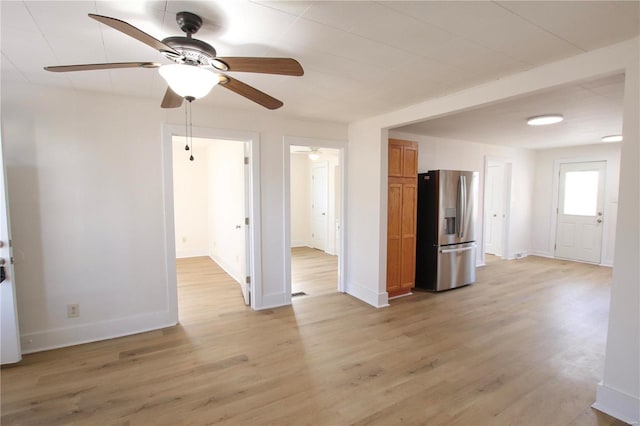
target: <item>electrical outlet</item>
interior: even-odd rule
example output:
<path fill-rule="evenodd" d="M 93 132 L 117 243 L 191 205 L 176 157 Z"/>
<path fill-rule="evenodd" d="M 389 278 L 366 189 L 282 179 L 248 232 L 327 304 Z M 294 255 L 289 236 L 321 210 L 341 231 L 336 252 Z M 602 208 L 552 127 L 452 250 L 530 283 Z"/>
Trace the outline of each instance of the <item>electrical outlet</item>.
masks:
<path fill-rule="evenodd" d="M 68 304 L 67 307 L 67 314 L 68 318 L 72 318 L 79 317 L 80 315 L 79 304 Z"/>

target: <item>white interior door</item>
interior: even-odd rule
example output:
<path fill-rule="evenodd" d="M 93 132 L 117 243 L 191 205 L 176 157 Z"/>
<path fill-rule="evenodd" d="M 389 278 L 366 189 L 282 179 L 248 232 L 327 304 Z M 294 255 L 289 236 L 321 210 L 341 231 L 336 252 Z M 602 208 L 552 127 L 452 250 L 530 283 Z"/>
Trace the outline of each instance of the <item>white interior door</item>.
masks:
<path fill-rule="evenodd" d="M 487 192 L 485 199 L 487 212 L 486 216 L 487 220 L 487 233 L 485 243 L 485 252 L 499 256 L 503 256 L 502 240 L 505 217 L 504 208 L 504 164 L 500 163 L 488 164 L 485 188 Z"/>
<path fill-rule="evenodd" d="M 17 313 L 16 300 L 15 283 L 13 279 L 13 267 L 11 262 L 12 256 L 10 242 L 10 232 L 6 186 L 5 171 L 2 153 L 2 141 L 0 137 L 0 254 L 0 263 L 4 262 L 0 267 L 4 269 L 4 279 L 0 284 L 0 307 L 1 319 L 0 364 L 8 364 L 15 363 L 21 360 L 21 351 Z"/>
<path fill-rule="evenodd" d="M 604 181 L 606 164 L 603 160 L 597 162 L 565 163 L 560 165 L 559 192 L 555 255 L 556 257 L 595 263 L 600 263 L 601 259 L 602 234 L 604 195 Z"/>
<path fill-rule="evenodd" d="M 326 247 L 327 231 L 328 192 L 328 165 L 325 161 L 321 163 L 314 163 L 312 167 L 312 198 L 311 196 L 312 206 L 311 212 L 312 220 L 312 241 L 313 247 L 324 251 Z"/>
<path fill-rule="evenodd" d="M 244 248 L 239 252 L 243 255 L 240 260 L 242 281 L 240 283 L 245 304 L 250 306 L 250 295 L 251 281 L 250 277 L 251 265 L 251 249 L 249 216 L 250 206 L 251 176 L 249 162 L 249 142 L 244 142 L 244 153 L 245 157 L 244 166 L 244 200 L 243 213 L 241 219 L 244 222 L 241 225 L 241 230 L 244 234 Z"/>

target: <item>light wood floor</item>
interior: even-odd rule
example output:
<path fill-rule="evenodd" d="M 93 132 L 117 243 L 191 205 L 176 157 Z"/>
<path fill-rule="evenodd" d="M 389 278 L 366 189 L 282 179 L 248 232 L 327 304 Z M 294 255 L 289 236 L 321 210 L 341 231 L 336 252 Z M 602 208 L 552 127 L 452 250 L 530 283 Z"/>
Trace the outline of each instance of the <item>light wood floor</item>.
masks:
<path fill-rule="evenodd" d="M 299 296 L 293 299 L 295 301 L 300 300 L 304 297 L 310 297 L 337 292 L 338 268 L 338 257 L 331 255 L 319 250 L 307 247 L 296 247 L 292 249 L 291 263 L 292 275 L 292 293 L 303 291 L 308 296 Z"/>
<path fill-rule="evenodd" d="M 2 424 L 44 425 L 67 424 L 87 425 L 268 424 L 282 425 L 411 424 L 446 425 L 604 425 L 622 424 L 590 408 L 602 370 L 609 301 L 610 268 L 531 257 L 515 261 L 494 262 L 478 270 L 477 284 L 439 294 L 421 292 L 393 301 L 390 308 L 375 309 L 349 296 L 334 292 L 298 300 L 290 307 L 254 312 L 239 302 L 239 289 L 222 272 L 196 263 L 179 287 L 181 325 L 171 328 L 108 341 L 28 355 L 20 365 L 1 369 Z M 178 268 L 190 267 L 185 260 Z"/>

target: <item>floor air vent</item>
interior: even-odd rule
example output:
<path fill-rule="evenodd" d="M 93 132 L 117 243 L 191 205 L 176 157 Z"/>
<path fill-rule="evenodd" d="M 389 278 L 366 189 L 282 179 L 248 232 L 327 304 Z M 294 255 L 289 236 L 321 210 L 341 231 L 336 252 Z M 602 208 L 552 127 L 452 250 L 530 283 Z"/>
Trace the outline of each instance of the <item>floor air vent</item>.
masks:
<path fill-rule="evenodd" d="M 301 296 L 305 296 L 308 294 L 302 291 L 300 292 L 296 292 L 291 294 L 291 297 Z"/>

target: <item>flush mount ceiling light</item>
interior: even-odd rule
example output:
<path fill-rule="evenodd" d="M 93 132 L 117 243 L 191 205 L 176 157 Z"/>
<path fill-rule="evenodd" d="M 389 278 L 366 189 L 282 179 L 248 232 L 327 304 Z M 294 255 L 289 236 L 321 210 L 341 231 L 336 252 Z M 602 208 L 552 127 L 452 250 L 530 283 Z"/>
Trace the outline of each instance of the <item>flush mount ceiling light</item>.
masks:
<path fill-rule="evenodd" d="M 317 148 L 311 148 L 311 152 L 308 155 L 309 159 L 310 159 L 313 161 L 315 161 L 319 159 L 320 158 L 320 154 Z"/>
<path fill-rule="evenodd" d="M 160 66 L 159 71 L 160 75 L 164 78 L 172 90 L 182 98 L 192 98 L 197 99 L 206 96 L 219 81 L 218 75 L 208 70 L 193 65 L 185 64 L 172 64 Z"/>
<path fill-rule="evenodd" d="M 557 114 L 551 115 L 544 115 L 540 116 L 532 117 L 527 120 L 527 124 L 533 126 L 548 125 L 558 123 L 564 120 L 564 116 Z"/>
<path fill-rule="evenodd" d="M 602 137 L 602 142 L 619 142 L 623 141 L 623 136 L 621 135 L 607 135 L 609 136 Z"/>

